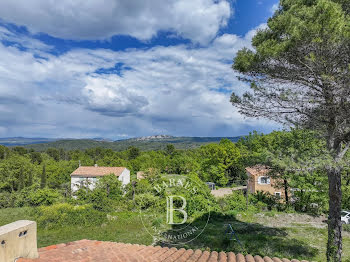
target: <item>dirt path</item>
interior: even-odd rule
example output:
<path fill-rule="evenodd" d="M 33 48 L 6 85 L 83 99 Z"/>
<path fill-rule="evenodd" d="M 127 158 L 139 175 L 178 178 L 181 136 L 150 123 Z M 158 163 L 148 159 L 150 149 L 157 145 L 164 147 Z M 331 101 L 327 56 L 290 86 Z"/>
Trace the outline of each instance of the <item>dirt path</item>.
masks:
<path fill-rule="evenodd" d="M 303 214 L 285 213 L 286 214 L 280 213 L 276 214 L 273 216 L 268 216 L 263 213 L 259 213 L 254 215 L 254 221 L 260 224 L 262 224 L 273 227 L 292 227 L 311 226 L 317 228 L 325 228 L 328 226 L 325 222 L 326 218 L 324 215 L 316 217 L 305 214 Z"/>

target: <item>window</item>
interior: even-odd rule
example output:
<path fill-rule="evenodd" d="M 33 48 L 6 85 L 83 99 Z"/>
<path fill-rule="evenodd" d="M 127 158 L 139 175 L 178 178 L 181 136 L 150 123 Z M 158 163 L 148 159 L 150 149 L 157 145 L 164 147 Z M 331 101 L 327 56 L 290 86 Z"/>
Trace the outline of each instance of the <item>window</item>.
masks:
<path fill-rule="evenodd" d="M 258 178 L 258 184 L 270 184 L 270 178 L 266 176 L 262 176 Z"/>
<path fill-rule="evenodd" d="M 275 192 L 274 194 L 277 198 L 281 198 L 281 192 Z"/>

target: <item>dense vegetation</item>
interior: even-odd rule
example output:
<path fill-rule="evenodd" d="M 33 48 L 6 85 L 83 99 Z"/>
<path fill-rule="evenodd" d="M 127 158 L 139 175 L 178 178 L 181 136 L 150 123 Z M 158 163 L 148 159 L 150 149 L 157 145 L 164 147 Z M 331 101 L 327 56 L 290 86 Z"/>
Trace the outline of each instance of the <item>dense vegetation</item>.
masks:
<path fill-rule="evenodd" d="M 71 201 L 70 184 L 70 175 L 79 165 L 90 166 L 97 164 L 101 166 L 124 166 L 131 170 L 133 181 L 137 171 L 143 171 L 154 174 L 175 174 L 188 175 L 193 174 L 204 182 L 213 182 L 220 187 L 227 187 L 246 184 L 245 167 L 257 164 L 265 164 L 271 167 L 273 176 L 279 176 L 287 189 L 298 188 L 296 192 L 297 200 L 289 201 L 285 204 L 299 211 L 316 212 L 327 212 L 327 187 L 325 170 L 312 161 L 313 155 L 321 155 L 324 141 L 315 138 L 312 133 L 300 130 L 294 130 L 290 132 L 282 131 L 266 135 L 255 133 L 240 139 L 236 144 L 224 138 L 220 143 L 206 144 L 197 149 L 179 150 L 172 145 L 167 145 L 165 150 L 149 151 L 142 151 L 135 147 L 131 147 L 127 150 L 118 152 L 110 149 L 96 148 L 81 150 L 69 150 L 50 148 L 43 152 L 39 152 L 21 147 L 8 148 L 0 145 L 0 207 L 14 207 L 48 205 L 53 203 Z M 350 192 L 349 188 L 350 180 L 350 168 L 346 168 L 343 173 L 343 186 L 344 192 L 343 207 L 350 209 Z M 313 169 L 302 170 L 294 168 L 300 162 L 313 165 Z M 269 196 L 260 194 L 259 198 L 270 204 Z M 143 186 L 144 182 L 137 182 L 136 187 Z"/>

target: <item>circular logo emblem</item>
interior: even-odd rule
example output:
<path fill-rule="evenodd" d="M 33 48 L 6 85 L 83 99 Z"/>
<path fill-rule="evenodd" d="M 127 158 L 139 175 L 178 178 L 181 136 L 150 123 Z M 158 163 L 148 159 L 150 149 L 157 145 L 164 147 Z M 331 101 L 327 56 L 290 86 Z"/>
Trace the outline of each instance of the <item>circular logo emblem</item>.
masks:
<path fill-rule="evenodd" d="M 164 243 L 162 244 L 178 245 L 190 242 L 198 237 L 203 232 L 209 221 L 210 215 L 210 199 L 204 195 L 208 192 L 207 186 L 197 182 L 189 176 L 173 175 L 166 175 L 151 183 L 151 192 L 148 192 L 148 198 L 153 198 L 154 203 L 152 207 L 147 209 L 140 207 L 140 215 L 142 223 L 146 230 L 154 239 L 157 244 Z"/>

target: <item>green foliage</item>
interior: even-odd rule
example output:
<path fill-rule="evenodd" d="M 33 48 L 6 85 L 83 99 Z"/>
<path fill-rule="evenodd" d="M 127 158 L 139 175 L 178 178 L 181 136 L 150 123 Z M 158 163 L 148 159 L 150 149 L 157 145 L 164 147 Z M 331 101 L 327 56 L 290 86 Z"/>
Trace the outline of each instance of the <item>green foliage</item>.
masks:
<path fill-rule="evenodd" d="M 67 203 L 63 203 L 50 206 L 45 206 L 39 207 L 36 211 L 35 217 L 37 222 L 40 227 L 47 228 L 59 228 L 65 226 L 83 226 L 85 227 L 95 225 L 100 225 L 107 220 L 105 213 L 97 211 L 89 205 L 74 206 Z"/>
<path fill-rule="evenodd" d="M 55 190 L 51 189 L 45 188 L 44 189 L 40 189 L 33 191 L 29 192 L 28 197 L 27 195 L 28 204 L 31 206 L 50 205 L 51 205 L 60 201 L 61 197 L 60 193 Z"/>
<path fill-rule="evenodd" d="M 132 160 L 136 158 L 140 155 L 140 149 L 136 147 L 133 146 L 128 149 L 129 153 L 128 151 L 129 156 L 128 156 L 130 161 L 131 160 Z"/>
<path fill-rule="evenodd" d="M 172 156 L 175 152 L 175 150 L 176 150 L 174 145 L 172 144 L 167 144 L 166 147 L 165 151 L 167 155 L 168 155 Z"/>
<path fill-rule="evenodd" d="M 28 157 L 15 154 L 8 157 L 0 162 L 0 192 L 3 191 L 11 192 L 20 190 L 25 186 L 30 186 L 37 175 L 37 166 L 33 165 Z"/>
<path fill-rule="evenodd" d="M 150 208 L 155 209 L 159 207 L 159 201 L 160 199 L 153 194 L 149 192 L 148 193 L 144 193 L 138 194 L 135 196 L 135 203 L 138 207 L 142 209 L 146 209 Z"/>
<path fill-rule="evenodd" d="M 18 197 L 18 193 L 12 193 L 4 191 L 6 192 L 0 192 L 0 209 L 14 207 L 16 206 L 16 201 Z"/>
<path fill-rule="evenodd" d="M 343 230 L 350 233 L 350 224 L 344 224 L 343 226 Z"/>
<path fill-rule="evenodd" d="M 41 190 L 38 185 L 33 185 L 25 188 L 19 192 L 14 192 L 10 193 L 5 191 L 0 193 L 0 207 L 6 208 L 11 207 L 35 206 L 46 205 L 50 205 L 64 200 L 61 193 L 56 190 L 47 188 Z"/>
<path fill-rule="evenodd" d="M 48 148 L 46 151 L 46 153 L 56 161 L 59 161 L 60 159 L 60 151 L 58 149 L 54 148 Z"/>
<path fill-rule="evenodd" d="M 199 173 L 204 181 L 213 182 L 217 183 L 219 185 L 224 186 L 228 184 L 229 180 L 234 179 L 238 179 L 242 178 L 243 171 L 243 167 L 241 159 L 241 154 L 239 148 L 233 143 L 227 139 L 223 139 L 219 144 L 211 144 L 201 147 L 200 152 L 201 157 L 200 161 L 202 169 Z"/>
<path fill-rule="evenodd" d="M 18 154 L 23 156 L 24 155 L 28 153 L 26 152 L 28 152 L 26 148 L 18 146 L 14 147 L 11 149 Z"/>
<path fill-rule="evenodd" d="M 0 159 L 4 159 L 7 157 L 5 156 L 9 154 L 9 149 L 6 147 L 2 145 L 0 145 Z"/>
<path fill-rule="evenodd" d="M 123 194 L 122 186 L 121 181 L 118 180 L 118 177 L 113 174 L 110 175 L 106 176 L 105 176 L 98 179 L 95 190 L 93 191 L 102 191 L 106 192 L 106 196 L 111 199 L 116 200 L 120 200 Z"/>
<path fill-rule="evenodd" d="M 293 161 L 297 158 L 301 161 L 314 154 L 320 154 L 318 150 L 323 141 L 317 140 L 308 133 L 296 129 L 290 132 L 284 131 L 275 132 L 265 135 L 254 132 L 234 143 L 226 139 L 217 144 L 209 144 L 197 149 L 185 150 L 179 150 L 169 145 L 165 150 L 141 152 L 133 159 L 129 160 L 131 150 L 116 152 L 109 149 L 97 148 L 81 151 L 77 150 L 66 152 L 61 150 L 53 151 L 60 155 L 58 161 L 46 153 L 32 152 L 22 155 L 14 151 L 6 155 L 6 159 L 0 159 L 0 207 L 50 205 L 54 203 L 63 201 L 80 205 L 90 204 L 93 209 L 105 212 L 117 210 L 132 210 L 139 206 L 145 209 L 152 207 L 156 208 L 166 204 L 148 194 L 154 191 L 152 184 L 164 181 L 164 174 L 181 174 L 198 183 L 200 192 L 195 196 L 188 195 L 186 191 L 180 192 L 188 201 L 187 206 L 189 214 L 193 214 L 210 206 L 213 211 L 220 209 L 208 188 L 202 181 L 211 181 L 217 185 L 243 184 L 246 180 L 244 167 L 256 164 L 267 164 L 287 179 L 289 187 L 301 189 L 294 193 L 295 197 L 293 205 L 298 211 L 318 213 L 327 211 L 328 206 L 327 185 L 326 178 L 321 169 L 311 172 L 292 172 L 287 168 L 294 167 Z M 135 181 L 134 187 L 131 183 L 123 189 L 117 177 L 112 175 L 99 178 L 94 191 L 84 187 L 75 193 L 76 199 L 70 199 L 70 174 L 78 167 L 79 161 L 84 165 L 92 165 L 95 161 L 101 166 L 127 166 L 134 174 L 138 171 L 142 170 L 146 179 Z M 278 203 L 270 196 L 254 198 L 250 196 L 249 205 L 256 206 L 258 211 L 264 208 L 283 210 L 290 207 Z M 344 207 L 349 209 L 350 197 L 349 176 L 344 170 Z M 243 210 L 245 199 L 239 208 L 239 199 L 236 195 L 236 202 L 238 210 Z M 230 205 L 224 204 L 225 213 Z M 39 187 L 44 184 L 43 188 L 39 191 Z M 41 164 L 36 159 L 42 160 Z"/>
<path fill-rule="evenodd" d="M 108 196 L 107 192 L 102 190 L 93 190 L 89 196 L 89 198 L 87 202 L 91 204 L 93 208 L 99 211 L 108 212 L 113 210 L 113 202 Z"/>
<path fill-rule="evenodd" d="M 240 212 L 258 212 L 263 210 L 267 208 L 267 204 L 262 201 L 262 200 L 257 198 L 256 196 L 250 195 L 249 194 L 248 203 L 246 197 L 243 193 L 239 192 L 233 192 L 233 193 L 229 195 L 222 198 L 218 199 L 218 205 L 220 206 L 220 210 L 224 213 L 232 213 L 234 214 Z"/>
<path fill-rule="evenodd" d="M 41 162 L 42 164 L 43 158 L 40 152 L 31 152 L 30 155 L 31 160 L 33 164 L 39 164 L 40 166 Z"/>
<path fill-rule="evenodd" d="M 46 183 L 47 179 L 45 165 L 44 163 L 41 175 L 40 186 L 42 189 L 46 187 Z"/>

